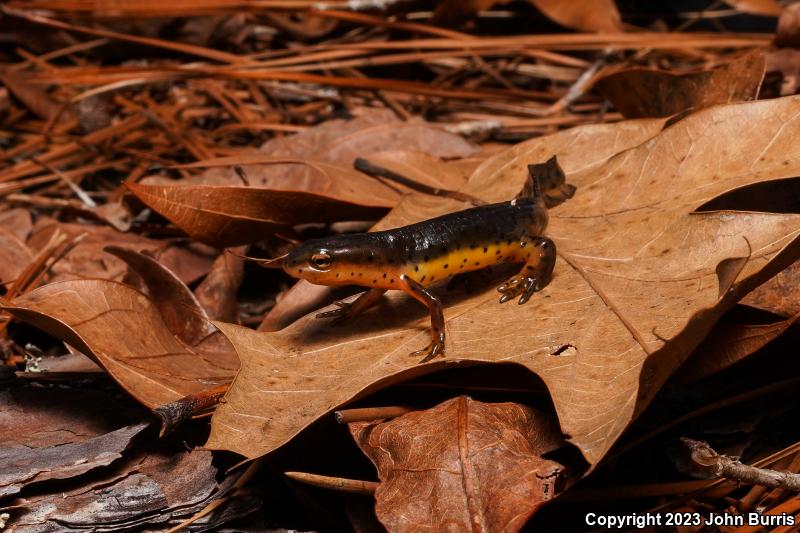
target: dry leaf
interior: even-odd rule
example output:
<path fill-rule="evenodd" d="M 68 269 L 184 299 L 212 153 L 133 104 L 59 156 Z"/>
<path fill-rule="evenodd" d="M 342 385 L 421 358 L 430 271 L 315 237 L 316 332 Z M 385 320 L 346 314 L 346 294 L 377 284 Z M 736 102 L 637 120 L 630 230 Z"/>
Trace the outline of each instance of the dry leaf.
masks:
<path fill-rule="evenodd" d="M 240 185 L 241 179 L 231 166 L 243 166 L 250 186 L 282 190 L 306 191 L 339 198 L 356 203 L 366 201 L 364 192 L 396 203 L 397 198 L 390 189 L 353 169 L 353 161 L 358 157 L 369 157 L 380 152 L 398 150 L 417 152 L 444 159 L 460 159 L 478 154 L 478 149 L 458 135 L 446 131 L 440 127 L 417 119 L 401 121 L 389 110 L 367 108 L 351 120 L 330 120 L 294 135 L 276 138 L 263 144 L 257 152 L 195 163 L 186 168 L 223 164 L 223 168 L 211 168 L 199 176 L 185 179 L 184 183 L 201 183 L 221 185 Z"/>
<path fill-rule="evenodd" d="M 795 2 L 784 8 L 779 18 L 774 43 L 778 47 L 800 48 L 800 3 Z"/>
<path fill-rule="evenodd" d="M 286 408 L 274 404 L 276 393 L 264 387 L 264 383 L 273 382 L 277 393 L 281 380 L 300 393 L 309 388 L 316 389 L 316 379 L 309 381 L 309 375 L 320 371 L 319 360 L 309 361 L 312 366 L 305 370 L 303 359 L 282 356 L 277 350 L 300 354 L 307 350 L 302 337 L 305 328 L 319 329 L 322 324 L 312 318 L 312 314 L 285 331 L 261 337 L 249 330 L 220 325 L 227 335 L 232 336 L 243 366 L 235 385 L 213 419 L 211 444 L 253 457 L 261 455 L 282 444 L 306 425 L 329 410 L 347 401 L 362 387 L 370 383 L 372 377 L 362 373 L 365 369 L 377 376 L 412 367 L 412 374 L 426 373 L 434 369 L 418 367 L 405 355 L 399 358 L 401 368 L 388 361 L 380 364 L 380 355 L 366 361 L 356 357 L 341 357 L 336 349 L 326 351 L 335 387 L 330 383 L 319 384 L 319 391 L 325 390 L 331 397 L 309 391 L 302 399 L 279 395 Z M 611 125 L 594 125 L 575 128 L 520 144 L 488 160 L 477 169 L 472 179 L 476 183 L 490 182 L 488 188 L 501 188 L 508 197 L 514 196 L 521 185 L 512 193 L 508 184 L 525 176 L 529 161 L 541 161 L 557 153 L 567 169 L 573 171 L 593 169 L 613 155 L 650 139 L 662 129 L 663 121 L 658 119 L 625 122 Z M 416 195 L 403 202 L 378 224 L 375 229 L 400 226 L 467 206 L 446 198 Z M 343 342 L 354 335 L 353 327 L 369 338 L 389 324 L 405 320 L 409 313 L 418 319 L 419 336 L 425 335 L 425 314 L 417 304 L 410 302 L 399 315 L 376 317 L 368 312 L 338 333 Z M 300 281 L 286 295 L 312 303 L 330 293 L 329 288 Z M 276 420 L 282 429 L 265 431 L 257 435 L 251 434 L 253 419 Z M 292 316 L 269 314 L 263 326 L 280 330 Z M 414 334 L 404 324 L 391 330 L 409 338 Z M 319 347 L 331 346 L 331 339 L 320 338 Z M 351 382 L 342 382 L 339 377 L 355 375 Z M 278 348 L 274 351 L 263 344 L 274 342 Z M 491 301 L 496 303 L 494 291 L 490 288 Z M 275 415 L 274 408 L 280 408 L 280 418 Z M 350 352 L 345 343 L 339 350 Z M 251 440 L 241 439 L 242 434 L 249 435 Z M 232 434 L 227 432 L 227 427 L 236 428 Z M 298 413 L 294 404 L 304 406 Z M 395 376 L 391 380 L 398 381 L 405 377 Z M 362 349 L 371 350 L 368 341 Z M 405 342 L 394 338 L 393 344 Z"/>
<path fill-rule="evenodd" d="M 780 15 L 784 8 L 775 0 L 722 0 L 727 4 L 738 10 L 748 13 L 767 16 L 776 16 Z"/>
<path fill-rule="evenodd" d="M 539 10 L 549 18 L 566 27 L 587 32 L 613 33 L 622 31 L 622 25 L 620 15 L 614 0 L 572 0 L 567 2 L 560 0 L 530 0 Z"/>
<path fill-rule="evenodd" d="M 136 399 L 147 407 L 154 408 L 174 401 L 191 394 L 229 382 L 238 367 L 238 362 L 235 354 L 216 343 L 203 343 L 202 348 L 211 348 L 207 351 L 183 345 L 168 327 L 158 309 L 144 294 L 123 284 L 105 280 L 86 279 L 51 283 L 22 296 L 3 308 L 17 318 L 25 321 L 68 343 L 91 357 L 108 371 L 111 376 Z"/>
<path fill-rule="evenodd" d="M 629 118 L 669 116 L 690 109 L 698 109 L 718 104 L 752 100 L 756 98 L 765 72 L 765 60 L 762 51 L 754 51 L 712 69 L 698 70 L 680 73 L 646 68 L 627 68 L 613 67 L 600 74 L 596 86 L 624 116 Z"/>
<path fill-rule="evenodd" d="M 14 208 L 0 213 L 0 227 L 11 233 L 23 242 L 27 240 L 33 226 L 30 210 L 22 208 Z"/>
<path fill-rule="evenodd" d="M 799 214 L 744 212 L 692 212 L 718 195 L 737 187 L 799 173 L 800 149 L 795 141 L 800 121 L 800 98 L 783 99 L 711 108 L 685 118 L 644 143 L 609 158 L 611 139 L 623 146 L 624 132 L 647 139 L 642 131 L 659 123 L 650 121 L 574 129 L 533 140 L 485 162 L 463 191 L 493 202 L 513 197 L 525 178 L 524 165 L 558 154 L 571 183 L 578 187 L 575 197 L 552 211 L 548 233 L 560 249 L 553 282 L 524 306 L 499 305 L 493 285 L 476 294 L 445 298 L 448 341 L 447 358 L 420 366 L 407 353 L 427 343 L 428 316 L 419 305 L 400 294 L 393 294 L 382 308 L 340 327 L 307 316 L 281 332 L 261 333 L 230 325 L 219 324 L 241 355 L 242 368 L 223 403 L 214 415 L 209 446 L 232 450 L 253 458 L 275 448 L 329 410 L 371 390 L 461 361 L 502 361 L 522 364 L 546 381 L 564 431 L 591 463 L 598 461 L 669 376 L 702 339 L 723 312 L 754 287 L 800 256 L 794 239 L 800 231 Z M 414 213 L 429 216 L 437 205 L 451 210 L 453 202 L 416 196 L 405 203 L 421 205 Z M 741 123 L 758 124 L 743 140 L 738 134 Z M 593 153 L 592 143 L 607 149 Z"/>
<path fill-rule="evenodd" d="M 391 113 L 381 112 L 347 121 L 334 120 L 292 136 L 276 139 L 264 144 L 258 152 L 197 162 L 182 168 L 212 167 L 196 178 L 182 181 L 193 185 L 165 185 L 161 179 L 155 185 L 152 180 L 128 186 L 141 200 L 197 240 L 221 246 L 231 246 L 253 242 L 293 224 L 347 220 L 375 220 L 400 201 L 403 187 L 382 183 L 355 170 L 352 163 L 357 157 L 394 149 L 422 152 L 433 157 L 455 158 L 473 155 L 477 149 L 459 136 L 419 120 L 400 122 Z M 236 165 L 242 166 L 249 186 L 239 186 L 241 179 L 232 168 Z"/>
<path fill-rule="evenodd" d="M 563 466 L 541 456 L 562 446 L 564 442 L 554 419 L 529 407 L 512 403 L 481 403 L 461 395 L 428 410 L 409 413 L 388 422 L 350 424 L 350 430 L 361 449 L 376 465 L 381 483 L 375 494 L 377 515 L 388 531 L 518 531 L 538 508 L 561 491 L 565 483 Z"/>
<path fill-rule="evenodd" d="M 188 346 L 196 347 L 218 332 L 210 322 L 203 308 L 189 289 L 177 276 L 154 258 L 142 253 L 112 245 L 106 246 L 104 250 L 122 259 L 142 278 L 151 302 L 156 306 L 167 328 Z"/>
<path fill-rule="evenodd" d="M 2 254 L 3 260 L 0 264 L 0 283 L 4 284 L 14 281 L 31 262 L 35 256 L 24 242 L 12 233 L 0 227 L 0 254 Z"/>
<path fill-rule="evenodd" d="M 360 205 L 330 197 L 299 191 L 283 191 L 255 188 L 200 185 L 187 186 L 175 185 L 166 186 L 158 185 L 128 184 L 129 189 L 143 202 L 179 227 L 193 238 L 202 242 L 223 247 L 250 243 L 264 238 L 291 225 L 304 223 L 359 219 L 367 220 L 377 218 L 386 211 L 386 206 Z"/>
<path fill-rule="evenodd" d="M 194 291 L 198 302 L 211 319 L 235 323 L 239 323 L 239 307 L 237 299 L 237 294 L 243 280 L 244 272 L 244 260 L 238 254 L 243 254 L 247 250 L 244 247 L 232 250 L 233 253 L 222 253 L 215 261 L 206 277 Z"/>
<path fill-rule="evenodd" d="M 56 231 L 61 231 L 71 239 L 85 233 L 87 235 L 71 251 L 51 268 L 49 281 L 60 281 L 78 278 L 100 278 L 114 280 L 121 280 L 126 272 L 125 262 L 102 251 L 109 243 L 136 250 L 152 253 L 185 283 L 191 283 L 207 273 L 218 252 L 198 243 L 181 246 L 168 242 L 152 240 L 130 233 L 122 233 L 107 227 L 56 222 L 51 219 L 40 219 L 34 227 L 27 244 L 30 249 L 37 250 L 45 246 Z"/>
<path fill-rule="evenodd" d="M 795 262 L 749 294 L 743 299 L 741 303 L 769 311 L 785 317 L 789 317 L 800 312 L 800 268 L 800 262 Z"/>
<path fill-rule="evenodd" d="M 620 15 L 614 0 L 573 0 L 566 2 L 559 0 L 528 0 L 532 4 L 548 18 L 565 27 L 586 32 L 622 32 L 622 24 Z M 511 0 L 449 0 L 438 3 L 435 14 L 434 22 L 441 23 L 451 23 L 464 20 L 474 16 L 480 11 L 488 10 L 496 5 L 508 4 Z"/>

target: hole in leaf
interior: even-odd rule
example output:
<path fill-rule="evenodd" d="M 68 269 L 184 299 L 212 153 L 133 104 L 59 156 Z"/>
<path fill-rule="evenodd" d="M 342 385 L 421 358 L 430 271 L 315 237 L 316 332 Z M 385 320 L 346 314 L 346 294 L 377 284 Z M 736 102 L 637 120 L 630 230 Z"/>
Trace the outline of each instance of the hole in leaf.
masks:
<path fill-rule="evenodd" d="M 571 344 L 564 344 L 558 348 L 554 351 L 550 353 L 550 355 L 557 356 L 559 356 L 571 349 L 576 350 L 575 346 Z M 566 354 L 569 355 L 571 354 Z"/>

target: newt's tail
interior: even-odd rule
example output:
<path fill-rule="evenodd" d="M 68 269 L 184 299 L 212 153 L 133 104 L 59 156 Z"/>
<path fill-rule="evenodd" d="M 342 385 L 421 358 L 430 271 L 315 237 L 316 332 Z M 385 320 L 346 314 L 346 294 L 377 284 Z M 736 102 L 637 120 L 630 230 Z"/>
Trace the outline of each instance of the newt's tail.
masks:
<path fill-rule="evenodd" d="M 521 198 L 532 198 L 536 200 L 542 198 L 547 208 L 551 208 L 573 197 L 577 187 L 566 182 L 565 174 L 557 161 L 558 157 L 554 156 L 544 163 L 528 165 L 529 176 L 522 190 L 516 197 Z"/>

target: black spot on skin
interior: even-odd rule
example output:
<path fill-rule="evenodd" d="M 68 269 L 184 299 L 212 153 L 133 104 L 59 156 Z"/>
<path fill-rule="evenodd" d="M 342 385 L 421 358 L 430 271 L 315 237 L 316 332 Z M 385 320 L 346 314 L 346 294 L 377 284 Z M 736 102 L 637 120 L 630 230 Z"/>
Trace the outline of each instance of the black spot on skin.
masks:
<path fill-rule="evenodd" d="M 467 258 L 464 258 L 463 261 L 463 263 L 466 263 L 467 262 Z"/>
<path fill-rule="evenodd" d="M 385 279 L 387 277 L 387 273 L 383 273 L 383 278 Z"/>
<path fill-rule="evenodd" d="M 423 282 L 426 278 L 426 277 L 424 274 L 420 280 L 420 282 Z"/>
<path fill-rule="evenodd" d="M 339 277 L 341 275 L 338 273 L 336 273 L 336 277 Z"/>
<path fill-rule="evenodd" d="M 358 275 L 359 277 L 363 277 L 361 276 L 364 274 L 360 273 Z"/>
<path fill-rule="evenodd" d="M 488 252 L 488 247 L 485 246 L 483 249 L 483 252 L 486 253 Z"/>
<path fill-rule="evenodd" d="M 475 262 L 474 264 L 475 266 L 479 266 L 480 264 L 479 262 Z"/>
<path fill-rule="evenodd" d="M 414 266 L 414 270 L 418 272 L 419 271 L 419 267 L 420 266 L 416 265 Z"/>
<path fill-rule="evenodd" d="M 354 271 L 353 273 L 352 271 L 350 274 L 351 277 L 355 275 Z"/>
<path fill-rule="evenodd" d="M 463 266 L 463 264 L 459 266 L 459 269 L 463 269 L 464 264 Z"/>
<path fill-rule="evenodd" d="M 446 269 L 448 269 L 449 265 L 450 264 L 444 264 L 443 268 Z"/>
<path fill-rule="evenodd" d="M 395 280 L 392 278 L 390 281 L 391 284 L 394 284 Z"/>
<path fill-rule="evenodd" d="M 496 255 L 500 255 L 501 251 L 499 249 L 497 250 L 496 251 Z"/>

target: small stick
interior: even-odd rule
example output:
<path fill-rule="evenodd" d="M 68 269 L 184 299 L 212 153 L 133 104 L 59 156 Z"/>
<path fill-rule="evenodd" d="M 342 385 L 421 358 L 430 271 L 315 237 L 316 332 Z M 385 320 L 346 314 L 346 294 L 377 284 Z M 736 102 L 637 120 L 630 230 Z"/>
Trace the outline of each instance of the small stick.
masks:
<path fill-rule="evenodd" d="M 378 420 L 397 417 L 415 410 L 411 408 L 400 406 L 387 406 L 385 407 L 378 407 L 360 408 L 340 410 L 334 412 L 335 419 L 340 424 L 346 424 L 354 422 Z"/>
<path fill-rule="evenodd" d="M 755 467 L 741 463 L 738 459 L 717 453 L 708 443 L 685 438 L 680 438 L 684 447 L 674 461 L 678 469 L 695 477 L 706 479 L 723 478 L 737 482 L 762 485 L 767 487 L 784 489 L 795 492 L 800 492 L 800 474 L 789 472 L 781 472 L 769 469 Z"/>
<path fill-rule="evenodd" d="M 601 58 L 596 61 L 586 70 L 579 77 L 568 90 L 565 95 L 546 109 L 543 114 L 547 116 L 559 113 L 566 109 L 582 96 L 583 96 L 595 81 L 595 76 L 601 68 L 607 64 L 610 53 L 607 48 Z"/>
<path fill-rule="evenodd" d="M 354 162 L 354 167 L 358 170 L 376 178 L 383 178 L 403 185 L 419 192 L 430 195 L 447 197 L 462 201 L 470 202 L 474 205 L 486 205 L 487 202 L 468 194 L 452 190 L 433 187 L 418 182 L 379 165 L 375 164 L 364 158 L 357 158 Z"/>
<path fill-rule="evenodd" d="M 342 492 L 346 492 L 364 495 L 373 495 L 378 487 L 380 483 L 369 481 L 357 480 L 300 472 L 289 471 L 284 473 L 284 475 L 295 481 L 318 487 Z"/>

